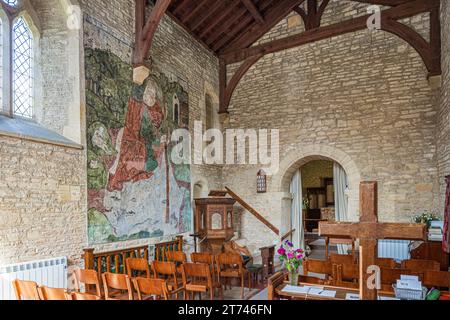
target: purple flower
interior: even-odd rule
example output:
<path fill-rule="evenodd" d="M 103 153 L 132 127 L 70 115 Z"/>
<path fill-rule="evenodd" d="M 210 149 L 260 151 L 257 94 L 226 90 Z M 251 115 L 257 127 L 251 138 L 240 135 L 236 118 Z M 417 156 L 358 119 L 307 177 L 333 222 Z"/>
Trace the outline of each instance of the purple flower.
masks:
<path fill-rule="evenodd" d="M 286 250 L 282 247 L 278 250 L 278 254 L 283 255 L 287 254 L 286 253 Z"/>
<path fill-rule="evenodd" d="M 286 243 L 288 246 L 292 248 L 293 247 L 293 243 L 289 241 L 286 242 Z"/>
<path fill-rule="evenodd" d="M 298 254 L 297 257 L 298 260 L 300 260 L 304 257 L 303 256 L 302 254 Z"/>
<path fill-rule="evenodd" d="M 290 252 L 287 254 L 287 258 L 290 259 L 294 258 L 294 254 Z"/>

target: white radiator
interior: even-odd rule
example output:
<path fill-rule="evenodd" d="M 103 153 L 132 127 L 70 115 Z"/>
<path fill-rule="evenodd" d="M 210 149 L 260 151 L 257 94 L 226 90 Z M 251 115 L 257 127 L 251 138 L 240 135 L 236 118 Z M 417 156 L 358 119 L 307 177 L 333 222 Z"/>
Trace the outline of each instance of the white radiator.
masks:
<path fill-rule="evenodd" d="M 410 252 L 409 248 L 411 241 L 401 240 L 378 240 L 378 257 L 383 258 L 390 258 L 401 261 L 405 260 L 410 259 Z"/>
<path fill-rule="evenodd" d="M 61 258 L 48 259 L 4 266 L 0 266 L 0 300 L 17 300 L 12 285 L 12 281 L 16 279 L 34 281 L 39 285 L 54 288 L 62 288 L 67 289 L 67 257 L 59 257 Z"/>

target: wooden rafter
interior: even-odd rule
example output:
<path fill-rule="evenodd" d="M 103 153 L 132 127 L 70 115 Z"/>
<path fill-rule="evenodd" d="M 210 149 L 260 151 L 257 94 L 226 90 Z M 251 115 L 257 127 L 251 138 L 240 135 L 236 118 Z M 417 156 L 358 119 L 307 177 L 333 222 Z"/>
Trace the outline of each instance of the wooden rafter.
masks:
<path fill-rule="evenodd" d="M 324 0 L 319 4 L 318 0 L 307 0 L 307 10 L 305 11 L 302 7 L 298 6 L 293 10 L 298 13 L 301 17 L 304 22 L 305 30 L 309 30 L 320 27 L 323 14 L 330 1 L 331 0 Z"/>
<path fill-rule="evenodd" d="M 227 67 L 226 63 L 222 60 L 220 62 L 219 78 L 221 95 L 220 98 L 220 102 L 219 113 L 227 113 L 227 109 L 232 97 L 232 94 L 242 78 L 246 73 L 263 55 L 257 55 L 250 57 L 244 61 L 240 67 L 236 71 L 230 81 L 228 83 L 227 74 Z"/>
<path fill-rule="evenodd" d="M 133 63 L 135 67 L 144 65 L 144 63 L 149 53 L 153 40 L 156 31 L 160 21 L 164 15 L 172 0 L 157 0 L 146 22 L 145 17 L 146 0 L 135 0 L 135 9 L 136 13 L 135 22 L 136 33 L 135 38 L 135 47 L 133 57 Z"/>
<path fill-rule="evenodd" d="M 228 51 L 241 48 L 245 48 L 249 46 L 259 39 L 290 13 L 294 8 L 298 6 L 306 0 L 279 0 L 265 16 L 265 24 L 262 26 L 258 24 L 255 24 L 249 28 L 237 38 L 228 44 L 226 51 Z"/>
<path fill-rule="evenodd" d="M 401 4 L 395 1 L 396 5 L 391 8 L 384 10 L 381 14 L 382 22 L 381 26 L 382 30 L 389 32 L 398 36 L 410 44 L 421 56 L 429 72 L 430 76 L 441 74 L 441 63 L 440 16 L 439 12 L 440 4 L 440 0 L 414 0 Z M 367 15 L 322 27 L 318 27 L 305 31 L 305 32 L 252 47 L 239 48 L 225 53 L 220 56 L 221 60 L 220 77 L 222 83 L 221 88 L 223 95 L 221 92 L 220 113 L 226 113 L 234 90 L 246 71 L 264 55 L 281 51 L 332 37 L 362 30 L 367 29 L 367 21 L 371 15 Z M 424 12 L 430 12 L 430 42 L 427 42 L 421 35 L 411 28 L 397 21 L 406 18 L 411 17 Z M 239 62 L 244 60 L 244 62 L 228 84 L 226 73 L 227 65 Z"/>
<path fill-rule="evenodd" d="M 256 21 L 261 24 L 264 24 L 264 18 L 256 6 L 253 2 L 253 0 L 241 0 L 248 10 L 251 13 L 255 20 Z"/>

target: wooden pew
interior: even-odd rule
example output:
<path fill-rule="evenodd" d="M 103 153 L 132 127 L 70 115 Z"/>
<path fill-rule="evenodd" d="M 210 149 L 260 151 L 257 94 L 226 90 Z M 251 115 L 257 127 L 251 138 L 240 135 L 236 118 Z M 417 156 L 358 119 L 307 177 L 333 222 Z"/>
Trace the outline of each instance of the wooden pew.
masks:
<path fill-rule="evenodd" d="M 268 300 L 278 300 L 279 298 L 275 291 L 276 287 L 277 288 L 284 283 L 283 282 L 286 280 L 286 274 L 283 272 L 278 272 L 271 276 L 268 280 Z"/>

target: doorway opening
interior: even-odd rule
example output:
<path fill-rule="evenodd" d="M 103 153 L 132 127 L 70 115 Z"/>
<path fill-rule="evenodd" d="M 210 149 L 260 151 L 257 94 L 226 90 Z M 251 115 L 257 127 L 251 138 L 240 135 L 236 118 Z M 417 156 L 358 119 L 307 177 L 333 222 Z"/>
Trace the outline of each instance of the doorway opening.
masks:
<path fill-rule="evenodd" d="M 326 246 L 326 239 L 319 237 L 319 223 L 326 221 L 348 221 L 348 181 L 346 172 L 340 164 L 331 159 L 319 158 L 321 159 L 313 159 L 301 165 L 295 172 L 292 177 L 290 185 L 290 192 L 292 196 L 291 213 L 290 219 L 291 223 L 291 230 L 295 230 L 292 235 L 292 240 L 295 245 L 306 249 L 307 253 L 314 258 L 323 259 L 332 252 L 343 252 L 346 248 L 339 246 Z"/>

